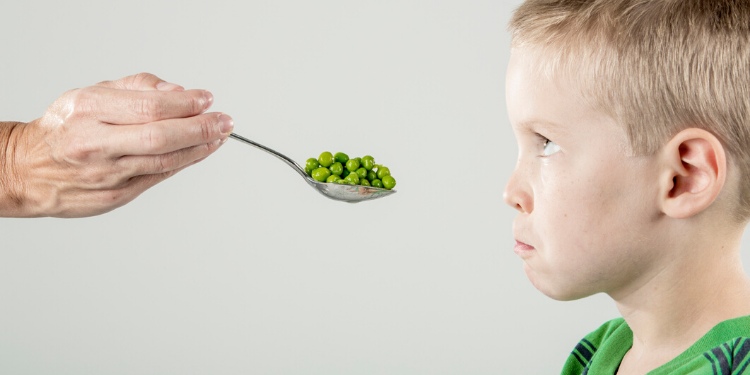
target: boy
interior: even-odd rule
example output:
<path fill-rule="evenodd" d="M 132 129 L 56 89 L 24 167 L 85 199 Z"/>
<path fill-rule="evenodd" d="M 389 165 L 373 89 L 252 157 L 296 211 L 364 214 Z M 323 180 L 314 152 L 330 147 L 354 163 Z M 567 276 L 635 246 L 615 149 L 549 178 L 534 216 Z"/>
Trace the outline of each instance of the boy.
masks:
<path fill-rule="evenodd" d="M 519 145 L 518 162 L 503 195 L 507 203 L 519 211 L 513 227 L 516 253 L 523 259 L 527 276 L 537 289 L 557 300 L 573 300 L 601 292 L 610 295 L 624 318 L 610 321 L 581 340 L 564 365 L 563 374 L 750 374 L 750 283 L 740 263 L 739 243 L 750 214 L 750 0 L 527 0 L 516 12 L 510 24 L 513 40 L 507 76 L 507 101 L 510 120 Z"/>

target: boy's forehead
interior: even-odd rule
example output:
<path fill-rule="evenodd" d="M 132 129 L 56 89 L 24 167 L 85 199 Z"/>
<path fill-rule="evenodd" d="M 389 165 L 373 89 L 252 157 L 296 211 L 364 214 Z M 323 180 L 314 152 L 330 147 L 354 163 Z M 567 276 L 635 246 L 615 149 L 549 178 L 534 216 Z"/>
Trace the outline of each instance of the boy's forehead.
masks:
<path fill-rule="evenodd" d="M 508 112 L 515 127 L 542 126 L 552 128 L 564 128 L 566 123 L 563 119 L 583 110 L 584 102 L 576 95 L 579 90 L 578 86 L 561 76 L 542 71 L 543 66 L 539 61 L 541 57 L 535 52 L 529 52 L 523 49 L 514 49 L 509 62 L 506 78 L 506 99 L 508 103 Z"/>
<path fill-rule="evenodd" d="M 540 50 L 525 48 L 513 48 L 506 77 L 506 97 L 508 113 L 514 129 L 521 131 L 526 130 L 536 132 L 542 130 L 552 135 L 585 135 L 591 126 L 619 126 L 613 118 L 599 109 L 585 97 L 584 92 L 587 86 L 585 74 L 578 75 L 562 73 L 553 69 L 554 62 L 544 61 L 549 55 Z"/>
<path fill-rule="evenodd" d="M 558 75 L 559 63 L 556 63 L 559 59 L 552 50 L 530 45 L 511 47 L 510 55 L 509 68 L 517 68 L 519 66 L 550 79 Z"/>
<path fill-rule="evenodd" d="M 520 79 L 537 84 L 544 82 L 556 85 L 572 93 L 580 95 L 590 88 L 590 83 L 594 76 L 590 71 L 589 65 L 582 60 L 570 61 L 563 61 L 558 53 L 554 49 L 531 46 L 511 48 L 510 58 L 508 66 L 508 83 L 512 79 Z"/>

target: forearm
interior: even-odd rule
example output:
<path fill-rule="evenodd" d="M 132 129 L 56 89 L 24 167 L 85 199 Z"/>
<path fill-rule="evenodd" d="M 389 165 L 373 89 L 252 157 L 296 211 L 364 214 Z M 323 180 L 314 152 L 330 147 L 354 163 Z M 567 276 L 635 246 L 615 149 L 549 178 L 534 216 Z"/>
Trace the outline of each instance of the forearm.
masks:
<path fill-rule="evenodd" d="M 0 122 L 0 217 L 10 217 L 29 216 L 25 211 L 25 199 L 23 194 L 24 188 L 17 169 L 18 165 L 17 161 L 18 149 L 18 134 L 25 123 L 19 122 Z"/>

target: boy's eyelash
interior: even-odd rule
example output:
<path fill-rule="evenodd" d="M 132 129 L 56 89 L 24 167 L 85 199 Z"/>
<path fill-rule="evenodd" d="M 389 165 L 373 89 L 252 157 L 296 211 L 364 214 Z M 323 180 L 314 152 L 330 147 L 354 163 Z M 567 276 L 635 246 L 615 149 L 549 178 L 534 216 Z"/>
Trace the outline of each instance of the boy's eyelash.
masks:
<path fill-rule="evenodd" d="M 538 133 L 534 133 L 537 138 L 538 138 L 542 145 L 542 146 L 546 146 L 547 143 L 551 142 L 551 140 L 544 136 Z"/>

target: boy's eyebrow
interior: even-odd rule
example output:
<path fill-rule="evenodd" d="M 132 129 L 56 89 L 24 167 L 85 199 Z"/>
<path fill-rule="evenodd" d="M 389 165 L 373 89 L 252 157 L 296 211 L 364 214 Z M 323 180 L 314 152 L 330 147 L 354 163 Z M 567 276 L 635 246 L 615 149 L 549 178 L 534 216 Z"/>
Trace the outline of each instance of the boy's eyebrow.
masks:
<path fill-rule="evenodd" d="M 539 126 L 543 126 L 547 130 L 558 131 L 564 128 L 563 126 L 559 124 L 554 122 L 541 119 L 531 119 L 525 120 L 519 122 L 517 126 L 520 129 L 530 129 L 535 128 Z"/>

